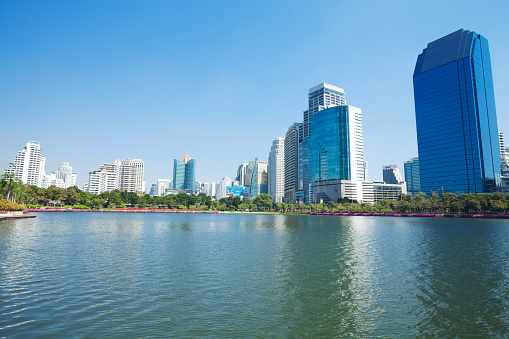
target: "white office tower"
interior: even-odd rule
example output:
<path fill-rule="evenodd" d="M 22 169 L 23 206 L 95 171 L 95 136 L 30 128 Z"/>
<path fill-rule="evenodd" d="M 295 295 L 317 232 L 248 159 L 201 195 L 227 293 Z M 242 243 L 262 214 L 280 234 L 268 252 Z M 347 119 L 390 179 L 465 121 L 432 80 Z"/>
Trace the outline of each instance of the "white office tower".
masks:
<path fill-rule="evenodd" d="M 388 184 L 399 184 L 404 182 L 404 181 L 396 165 L 390 165 L 388 166 L 384 166 L 383 169 L 383 181 Z"/>
<path fill-rule="evenodd" d="M 64 188 L 68 188 L 76 185 L 76 174 L 72 172 L 72 166 L 70 166 L 68 162 L 62 162 L 56 172 L 56 178 L 60 179 L 62 180 L 64 184 Z"/>
<path fill-rule="evenodd" d="M 45 172 L 45 158 L 41 156 L 41 148 L 39 142 L 29 141 L 23 149 L 24 150 L 19 151 L 15 159 L 14 164 L 9 164 L 4 173 L 10 174 L 14 174 L 16 179 L 21 180 L 24 184 L 35 185 L 41 188 Z"/>
<path fill-rule="evenodd" d="M 284 174 L 285 176 L 284 167 L 284 142 L 285 138 L 279 137 L 274 140 L 269 154 L 268 163 L 268 192 L 273 198 L 273 203 L 282 202 L 284 195 L 285 181 Z"/>
<path fill-rule="evenodd" d="M 346 106 L 348 111 L 349 125 L 348 129 L 349 129 L 350 156 L 351 172 L 351 181 L 365 181 L 365 163 L 363 155 L 363 140 L 362 117 L 362 110 L 359 108 L 350 105 Z"/>
<path fill-rule="evenodd" d="M 217 184 L 216 182 L 212 182 L 210 187 L 210 191 L 208 195 L 211 197 L 215 197 L 216 195 L 217 188 Z"/>
<path fill-rule="evenodd" d="M 127 166 L 131 166 L 135 167 L 136 171 L 135 172 L 135 192 L 141 193 L 145 193 L 145 187 L 146 183 L 144 180 L 144 161 L 140 159 L 133 159 L 129 158 L 125 160 L 122 160 L 122 164 Z"/>
<path fill-rule="evenodd" d="M 231 186 L 232 181 L 231 180 L 230 178 L 226 177 L 224 177 L 219 183 L 217 186 L 217 188 L 215 194 L 215 199 L 218 200 L 222 198 L 226 198 L 227 197 L 226 192 L 226 187 Z"/>

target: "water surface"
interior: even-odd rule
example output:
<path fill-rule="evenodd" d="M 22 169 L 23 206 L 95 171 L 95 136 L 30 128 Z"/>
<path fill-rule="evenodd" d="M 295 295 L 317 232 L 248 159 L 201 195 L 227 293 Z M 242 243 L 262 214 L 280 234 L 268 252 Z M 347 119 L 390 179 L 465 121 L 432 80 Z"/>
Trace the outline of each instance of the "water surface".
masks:
<path fill-rule="evenodd" d="M 463 219 L 252 215 L 84 213 L 39 213 L 37 218 L 0 222 L 0 337 L 168 337 L 504 337 L 509 336 L 509 221 Z"/>

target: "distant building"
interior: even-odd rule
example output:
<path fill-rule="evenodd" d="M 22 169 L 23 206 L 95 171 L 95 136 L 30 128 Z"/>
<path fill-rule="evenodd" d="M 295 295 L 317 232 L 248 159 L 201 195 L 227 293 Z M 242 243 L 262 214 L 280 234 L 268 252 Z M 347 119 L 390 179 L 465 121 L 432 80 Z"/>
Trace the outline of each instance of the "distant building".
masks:
<path fill-rule="evenodd" d="M 224 177 L 219 183 L 217 186 L 217 189 L 215 193 L 215 199 L 217 200 L 228 197 L 227 196 L 227 187 L 231 186 L 231 179 L 227 177 Z"/>
<path fill-rule="evenodd" d="M 157 184 L 152 184 L 149 193 L 150 196 L 157 196 L 158 186 Z"/>
<path fill-rule="evenodd" d="M 212 182 L 210 186 L 210 190 L 208 194 L 210 197 L 215 198 L 217 189 L 217 184 L 218 186 L 217 182 Z"/>
<path fill-rule="evenodd" d="M 106 191 L 111 192 L 109 191 L 117 190 L 129 192 L 135 192 L 136 184 L 136 168 L 133 166 L 125 165 L 121 160 L 117 159 L 113 164 L 104 164 L 100 166 L 99 170 L 91 172 L 89 174 L 88 192 L 95 194 L 99 194 Z"/>
<path fill-rule="evenodd" d="M 135 186 L 134 191 L 140 193 L 145 193 L 146 187 L 146 183 L 144 179 L 144 161 L 141 159 L 133 159 L 129 158 L 125 160 L 122 160 L 122 164 L 126 166 L 131 166 L 135 168 Z"/>
<path fill-rule="evenodd" d="M 411 160 L 404 162 L 404 166 L 405 180 L 406 181 L 408 194 L 415 195 L 421 193 L 420 182 L 419 165 L 419 161 L 418 157 L 411 158 Z"/>
<path fill-rule="evenodd" d="M 53 172 L 54 173 L 49 174 L 45 174 L 42 181 L 41 188 L 45 188 L 45 189 L 51 186 L 53 186 L 61 188 L 66 188 L 65 183 L 62 179 L 57 177 L 57 174 Z"/>
<path fill-rule="evenodd" d="M 313 203 L 322 203 L 326 204 L 331 201 L 335 203 L 341 202 L 345 197 L 351 201 L 364 202 L 373 202 L 373 182 L 332 179 L 319 182 L 313 182 L 311 185 L 311 195 Z"/>
<path fill-rule="evenodd" d="M 173 188 L 171 179 L 158 179 L 157 182 L 157 196 L 161 196 L 165 195 L 166 190 L 171 189 Z"/>
<path fill-rule="evenodd" d="M 388 184 L 399 184 L 404 181 L 396 165 L 390 165 L 388 166 L 383 166 L 383 181 Z"/>
<path fill-rule="evenodd" d="M 421 190 L 427 194 L 434 192 L 450 192 L 458 194 L 494 192 L 499 189 L 501 161 L 491 64 L 488 42 L 483 36 L 471 31 L 461 29 L 428 44 L 418 57 L 413 76 L 419 164 Z"/>
<path fill-rule="evenodd" d="M 313 134 L 313 129 L 312 122 L 316 114 L 321 111 L 334 107 L 346 105 L 345 92 L 342 88 L 326 83 L 322 83 L 309 89 L 308 96 L 308 109 L 303 112 L 303 123 L 299 130 L 299 156 L 298 154 L 299 166 L 298 191 L 296 194 L 296 199 L 306 203 L 310 203 L 310 185 L 312 181 L 311 148 L 311 138 Z"/>
<path fill-rule="evenodd" d="M 403 182 L 399 184 L 390 184 L 382 182 L 373 182 L 373 193 L 374 203 L 378 202 L 382 200 L 401 200 L 402 194 L 407 194 L 406 187 L 405 183 Z"/>
<path fill-rule="evenodd" d="M 269 154 L 268 163 L 268 192 L 273 198 L 274 203 L 278 202 L 282 202 L 284 194 L 284 183 L 285 185 L 284 176 L 284 138 L 280 137 L 274 140 Z"/>
<path fill-rule="evenodd" d="M 285 203 L 296 202 L 296 194 L 298 190 L 299 172 L 299 128 L 302 127 L 302 123 L 294 123 L 288 130 L 284 142 L 284 172 L 285 170 L 284 179 L 284 196 L 283 200 Z"/>
<path fill-rule="evenodd" d="M 42 183 L 45 173 L 45 158 L 41 154 L 41 147 L 39 142 L 29 141 L 23 149 L 24 150 L 19 151 L 13 164 L 9 164 L 4 173 L 10 174 L 14 174 L 16 179 L 21 180 L 24 184 L 35 185 L 42 188 Z"/>
<path fill-rule="evenodd" d="M 254 162 L 250 162 L 246 176 L 246 178 L 250 178 L 249 193 L 249 198 L 253 199 L 257 196 L 264 193 L 268 195 L 268 162 L 261 161 L 255 160 Z"/>
<path fill-rule="evenodd" d="M 64 184 L 64 188 L 68 188 L 71 187 L 76 186 L 76 174 L 72 172 L 72 166 L 70 166 L 68 162 L 62 162 L 56 172 L 56 178 L 60 179 L 62 180 Z"/>
<path fill-rule="evenodd" d="M 177 159 L 174 159 L 173 189 L 183 191 L 188 191 L 192 192 L 195 191 L 195 165 L 196 159 L 191 159 L 187 152 L 182 161 L 178 161 Z"/>
<path fill-rule="evenodd" d="M 247 163 L 243 163 L 238 167 L 237 171 L 237 175 L 235 179 L 235 181 L 238 181 L 240 185 L 244 185 L 245 183 L 245 179 L 247 168 L 249 164 Z"/>

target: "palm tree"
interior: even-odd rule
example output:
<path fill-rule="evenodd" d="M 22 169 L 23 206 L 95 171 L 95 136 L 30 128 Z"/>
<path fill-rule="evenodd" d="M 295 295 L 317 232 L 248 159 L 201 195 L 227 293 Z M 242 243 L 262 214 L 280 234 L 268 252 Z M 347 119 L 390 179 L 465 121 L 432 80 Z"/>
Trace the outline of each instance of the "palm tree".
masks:
<path fill-rule="evenodd" d="M 16 179 L 14 174 L 10 174 L 6 173 L 0 177 L 0 183 L 1 187 L 7 190 L 6 195 L 6 200 L 10 201 L 14 201 L 14 199 L 11 199 L 11 193 L 15 190 L 20 187 L 21 181 L 18 179 Z"/>

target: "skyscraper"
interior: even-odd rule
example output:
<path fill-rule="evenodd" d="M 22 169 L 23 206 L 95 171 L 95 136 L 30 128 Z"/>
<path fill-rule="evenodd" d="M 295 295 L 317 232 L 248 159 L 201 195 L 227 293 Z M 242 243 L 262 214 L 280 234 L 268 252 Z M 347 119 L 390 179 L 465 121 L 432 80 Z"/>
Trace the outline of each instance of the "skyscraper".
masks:
<path fill-rule="evenodd" d="M 346 105 L 345 94 L 344 90 L 336 86 L 326 83 L 322 83 L 311 88 L 308 94 L 308 109 L 303 112 L 303 123 L 299 131 L 299 164 L 298 187 L 298 191 L 296 195 L 296 200 L 301 200 L 306 203 L 310 203 L 309 192 L 312 174 L 311 169 L 310 139 L 312 135 L 312 128 L 311 124 L 313 116 L 320 111 L 326 109 L 337 106 Z"/>
<path fill-rule="evenodd" d="M 13 164 L 9 164 L 4 173 L 11 174 L 15 174 L 15 178 L 20 180 L 26 184 L 42 187 L 42 183 L 45 172 L 45 158 L 41 154 L 41 147 L 39 142 L 29 141 L 24 148 L 20 151 L 18 153 Z"/>
<path fill-rule="evenodd" d="M 284 194 L 284 138 L 280 137 L 274 140 L 269 154 L 268 163 L 268 192 L 273 198 L 273 202 L 282 202 Z"/>
<path fill-rule="evenodd" d="M 125 160 L 121 160 L 123 165 L 132 166 L 135 168 L 135 192 L 141 193 L 145 193 L 145 187 L 146 183 L 144 180 L 144 161 L 141 159 L 133 159 L 129 158 Z"/>
<path fill-rule="evenodd" d="M 299 161 L 299 131 L 302 127 L 302 123 L 294 123 L 288 130 L 284 142 L 284 172 L 285 170 L 284 179 L 284 203 L 296 202 L 296 193 L 298 189 Z"/>
<path fill-rule="evenodd" d="M 319 112 L 314 115 L 311 123 L 312 132 L 311 137 L 311 182 L 320 182 L 330 180 L 341 180 L 364 181 L 364 168 L 363 145 L 362 120 L 361 109 L 351 106 L 339 106 L 326 109 Z"/>
<path fill-rule="evenodd" d="M 432 192 L 477 193 L 496 191 L 500 181 L 501 160 L 499 146 L 497 121 L 488 41 L 477 33 L 461 29 L 429 44 L 418 57 L 413 77 L 420 174 L 421 190 L 426 193 Z"/>
<path fill-rule="evenodd" d="M 419 165 L 419 161 L 418 157 L 411 158 L 411 160 L 404 162 L 404 168 L 405 180 L 407 184 L 407 190 L 408 194 L 416 195 L 421 192 L 420 182 Z"/>
<path fill-rule="evenodd" d="M 174 164 L 173 187 L 176 190 L 187 190 L 191 191 L 195 190 L 195 159 L 191 159 L 187 152 L 182 161 L 178 161 L 177 159 L 174 159 Z"/>
<path fill-rule="evenodd" d="M 68 162 L 62 162 L 56 172 L 56 178 L 59 179 L 63 180 L 64 185 L 65 189 L 76 185 L 76 174 L 72 172 L 72 166 L 70 166 Z"/>

